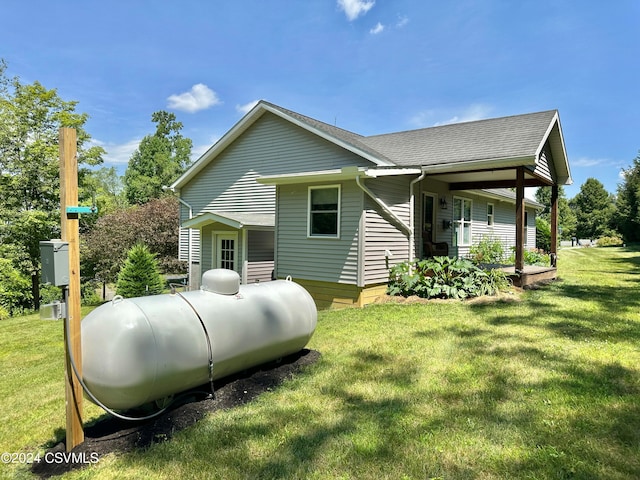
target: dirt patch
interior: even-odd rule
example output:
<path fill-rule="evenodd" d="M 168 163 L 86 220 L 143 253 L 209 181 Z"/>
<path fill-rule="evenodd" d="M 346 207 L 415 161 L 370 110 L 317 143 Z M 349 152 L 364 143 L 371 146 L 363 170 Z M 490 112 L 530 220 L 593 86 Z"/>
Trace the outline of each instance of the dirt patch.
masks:
<path fill-rule="evenodd" d="M 94 423 L 85 427 L 85 441 L 72 450 L 72 455 L 63 455 L 66 449 L 64 440 L 47 451 L 48 454 L 41 457 L 53 459 L 50 463 L 44 461 L 34 464 L 32 472 L 43 479 L 85 466 L 107 454 L 117 452 L 122 453 L 146 448 L 153 444 L 168 440 L 177 432 L 192 425 L 209 413 L 238 406 L 249 402 L 264 392 L 269 391 L 296 375 L 303 367 L 313 364 L 321 357 L 318 351 L 303 349 L 301 352 L 288 356 L 277 362 L 271 362 L 215 382 L 215 398 L 206 398 L 210 390 L 209 385 L 205 385 L 188 392 L 169 410 L 157 418 L 142 422 L 129 422 L 109 416 L 103 417 Z"/>
<path fill-rule="evenodd" d="M 380 296 L 374 303 L 379 304 L 386 304 L 390 303 L 401 304 L 427 304 L 442 303 L 463 302 L 473 304 L 480 304 L 502 302 L 515 302 L 520 301 L 522 290 L 516 287 L 512 287 L 509 291 L 503 292 L 490 296 L 486 296 L 474 297 L 463 300 L 457 299 L 442 299 L 436 298 L 428 299 L 419 297 L 414 295 L 408 297 L 385 295 Z"/>

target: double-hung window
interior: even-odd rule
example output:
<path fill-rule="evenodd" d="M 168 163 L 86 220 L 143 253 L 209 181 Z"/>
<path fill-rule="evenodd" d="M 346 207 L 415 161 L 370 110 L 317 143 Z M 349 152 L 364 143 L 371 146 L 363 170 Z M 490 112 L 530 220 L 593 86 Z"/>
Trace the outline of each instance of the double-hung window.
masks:
<path fill-rule="evenodd" d="M 487 206 L 487 225 L 489 226 L 493 226 L 494 224 L 494 204 L 492 203 L 488 203 Z"/>
<path fill-rule="evenodd" d="M 470 199 L 455 197 L 454 200 L 453 216 L 454 234 L 454 240 L 457 246 L 466 246 L 471 245 L 471 232 L 472 220 L 471 216 L 472 208 L 472 202 Z"/>
<path fill-rule="evenodd" d="M 309 187 L 308 192 L 308 236 L 313 237 L 339 238 L 340 214 L 340 185 L 329 185 L 331 186 Z"/>

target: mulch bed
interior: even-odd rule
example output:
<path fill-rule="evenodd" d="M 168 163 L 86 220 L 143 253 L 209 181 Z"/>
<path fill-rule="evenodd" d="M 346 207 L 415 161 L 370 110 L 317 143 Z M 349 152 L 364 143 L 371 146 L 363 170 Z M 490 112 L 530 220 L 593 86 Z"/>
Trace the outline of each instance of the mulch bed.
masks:
<path fill-rule="evenodd" d="M 31 471 L 42 478 L 46 478 L 89 465 L 92 459 L 98 459 L 109 453 L 117 452 L 121 453 L 147 448 L 154 444 L 168 440 L 177 432 L 192 425 L 209 413 L 238 406 L 250 402 L 265 391 L 269 391 L 296 375 L 303 367 L 313 364 L 321 357 L 318 351 L 303 349 L 301 352 L 285 357 L 279 361 L 265 364 L 215 382 L 215 398 L 206 398 L 202 391 L 211 391 L 208 384 L 192 390 L 193 394 L 187 395 L 161 416 L 144 422 L 129 422 L 110 416 L 103 417 L 94 423 L 85 427 L 85 441 L 72 450 L 73 455 L 62 456 L 66 449 L 64 440 L 47 451 L 55 461 L 50 463 L 43 461 L 34 464 Z M 80 459 L 78 463 L 59 460 L 66 459 Z"/>

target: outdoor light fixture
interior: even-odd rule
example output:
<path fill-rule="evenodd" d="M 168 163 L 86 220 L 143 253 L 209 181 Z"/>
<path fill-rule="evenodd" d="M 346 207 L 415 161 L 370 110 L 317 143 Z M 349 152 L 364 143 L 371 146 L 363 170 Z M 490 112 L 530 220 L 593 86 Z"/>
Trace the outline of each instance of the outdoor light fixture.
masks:
<path fill-rule="evenodd" d="M 451 221 L 447 220 L 443 220 L 442 225 L 443 229 L 446 230 L 450 228 L 451 228 Z"/>
<path fill-rule="evenodd" d="M 447 198 L 444 197 L 440 198 L 440 205 L 441 209 L 447 209 L 447 204 L 446 199 Z"/>

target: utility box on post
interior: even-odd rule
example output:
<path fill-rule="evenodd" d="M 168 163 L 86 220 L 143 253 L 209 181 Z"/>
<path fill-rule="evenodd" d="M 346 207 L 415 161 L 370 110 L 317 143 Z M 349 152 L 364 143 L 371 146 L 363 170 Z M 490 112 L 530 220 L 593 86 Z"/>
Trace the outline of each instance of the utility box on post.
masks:
<path fill-rule="evenodd" d="M 60 287 L 69 285 L 70 278 L 69 269 L 69 243 L 61 240 L 54 239 L 49 241 L 40 241 L 40 246 L 42 269 L 42 283 L 49 284 Z"/>

